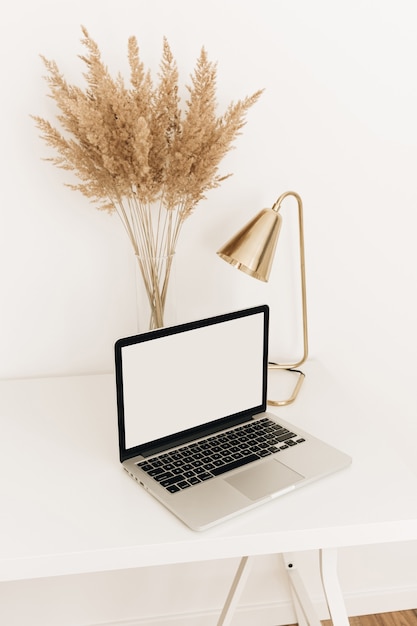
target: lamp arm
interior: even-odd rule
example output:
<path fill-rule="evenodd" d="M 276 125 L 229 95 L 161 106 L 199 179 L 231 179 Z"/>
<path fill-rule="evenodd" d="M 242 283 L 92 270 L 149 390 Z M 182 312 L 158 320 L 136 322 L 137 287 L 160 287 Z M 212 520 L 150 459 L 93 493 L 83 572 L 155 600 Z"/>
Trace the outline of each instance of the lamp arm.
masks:
<path fill-rule="evenodd" d="M 299 241 L 300 257 L 301 288 L 302 308 L 303 338 L 303 355 L 301 359 L 294 363 L 282 364 L 272 363 L 268 364 L 271 369 L 290 369 L 295 368 L 304 363 L 308 355 L 308 339 L 307 316 L 306 280 L 305 271 L 305 256 L 304 233 L 303 206 L 301 197 L 295 192 L 291 191 L 287 191 L 280 195 L 274 204 L 272 208 L 274 211 L 278 212 L 284 199 L 289 196 L 293 196 L 296 200 L 298 205 Z"/>

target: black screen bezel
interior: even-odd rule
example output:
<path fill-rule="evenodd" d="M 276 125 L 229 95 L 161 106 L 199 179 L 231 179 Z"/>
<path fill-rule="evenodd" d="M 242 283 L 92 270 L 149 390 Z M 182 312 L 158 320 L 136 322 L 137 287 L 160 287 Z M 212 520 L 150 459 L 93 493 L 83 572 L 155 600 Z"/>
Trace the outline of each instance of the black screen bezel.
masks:
<path fill-rule="evenodd" d="M 177 325 L 158 329 L 120 339 L 116 341 L 114 349 L 115 353 L 115 370 L 118 420 L 119 444 L 119 456 L 121 462 L 139 455 L 146 457 L 176 446 L 184 444 L 197 438 L 215 433 L 225 428 L 245 422 L 254 415 L 265 411 L 267 403 L 268 338 L 269 324 L 269 305 L 259 305 L 253 307 L 222 314 Z M 234 319 L 263 313 L 263 365 L 262 388 L 262 400 L 261 404 L 240 412 L 174 434 L 127 449 L 125 441 L 125 424 L 123 390 L 123 374 L 122 349 L 133 344 L 154 340 L 159 338 L 229 321 Z"/>

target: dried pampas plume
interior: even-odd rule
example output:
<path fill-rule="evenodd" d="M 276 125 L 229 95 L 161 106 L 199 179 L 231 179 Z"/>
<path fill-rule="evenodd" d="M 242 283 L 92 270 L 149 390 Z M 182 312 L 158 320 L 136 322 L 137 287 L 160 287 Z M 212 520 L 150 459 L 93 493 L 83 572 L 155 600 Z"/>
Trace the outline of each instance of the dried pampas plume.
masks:
<path fill-rule="evenodd" d="M 103 62 L 99 48 L 83 26 L 81 43 L 87 52 L 79 57 L 85 65 L 86 89 L 82 89 L 67 82 L 55 62 L 41 57 L 47 71 L 45 78 L 49 87 L 49 93 L 59 109 L 58 121 L 60 129 L 41 117 L 33 116 L 42 138 L 56 153 L 50 160 L 55 166 L 75 172 L 79 182 L 68 186 L 80 191 L 103 209 L 119 214 L 137 255 L 157 256 L 173 254 L 183 222 L 209 190 L 217 187 L 228 176 L 217 173 L 219 164 L 244 126 L 247 111 L 259 98 L 261 91 L 229 105 L 223 115 L 217 116 L 216 87 L 216 64 L 209 61 L 205 49 L 201 49 L 190 84 L 184 110 L 180 108 L 177 66 L 168 43 L 164 38 L 158 81 L 155 85 L 140 59 L 138 43 L 134 36 L 128 39 L 128 58 L 130 70 L 130 86 L 126 86 L 120 73 L 114 79 Z"/>

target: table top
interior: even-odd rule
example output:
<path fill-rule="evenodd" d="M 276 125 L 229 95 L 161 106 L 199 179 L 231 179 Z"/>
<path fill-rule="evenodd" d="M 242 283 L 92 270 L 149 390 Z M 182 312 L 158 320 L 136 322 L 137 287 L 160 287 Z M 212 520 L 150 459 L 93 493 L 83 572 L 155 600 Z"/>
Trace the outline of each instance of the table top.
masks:
<path fill-rule="evenodd" d="M 274 413 L 347 452 L 354 459 L 350 467 L 201 533 L 191 531 L 126 475 L 119 463 L 114 375 L 110 374 L 0 381 L 0 507 L 0 580 L 12 580 L 241 556 L 387 542 L 417 540 L 417 458 L 412 441 L 417 439 L 417 420 L 404 419 L 385 410 L 382 399 L 360 394 L 338 381 L 320 362 L 310 361 L 305 365 L 306 379 L 297 401 L 292 406 L 271 409 Z"/>

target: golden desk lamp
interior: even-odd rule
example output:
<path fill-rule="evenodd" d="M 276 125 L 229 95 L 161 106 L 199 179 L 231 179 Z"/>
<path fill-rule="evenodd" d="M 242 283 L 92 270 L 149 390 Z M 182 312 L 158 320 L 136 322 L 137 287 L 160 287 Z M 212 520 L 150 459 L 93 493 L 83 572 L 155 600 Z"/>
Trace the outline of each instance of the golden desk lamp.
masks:
<path fill-rule="evenodd" d="M 297 193 L 289 191 L 282 194 L 270 209 L 264 209 L 248 223 L 217 252 L 220 257 L 238 269 L 251 276 L 264 282 L 268 281 L 274 257 L 282 221 L 279 211 L 283 200 L 289 196 L 293 196 L 297 201 L 298 207 L 299 241 L 300 255 L 301 289 L 303 334 L 303 354 L 301 359 L 294 363 L 277 364 L 272 362 L 268 364 L 269 369 L 279 369 L 294 372 L 297 376 L 297 381 L 291 396 L 285 400 L 268 400 L 268 405 L 284 406 L 293 402 L 296 398 L 305 376 L 303 372 L 297 369 L 307 359 L 308 351 L 307 317 L 306 294 L 303 209 L 302 200 Z"/>

